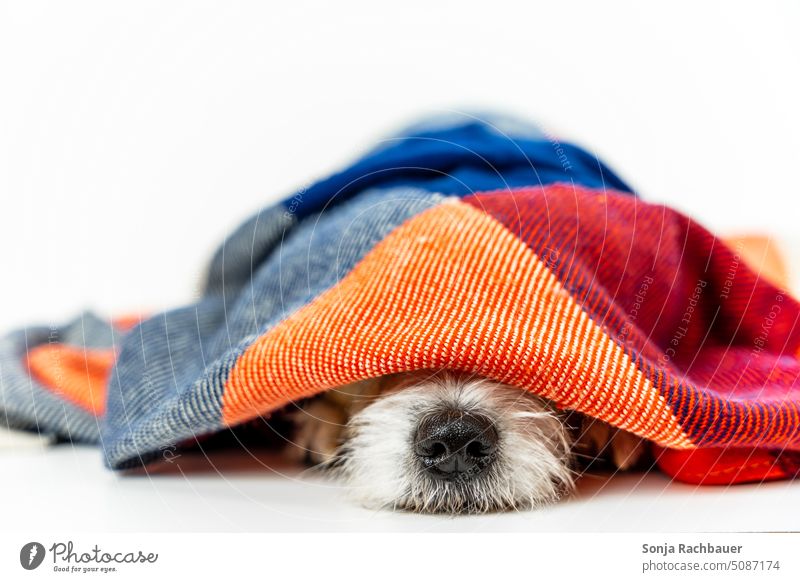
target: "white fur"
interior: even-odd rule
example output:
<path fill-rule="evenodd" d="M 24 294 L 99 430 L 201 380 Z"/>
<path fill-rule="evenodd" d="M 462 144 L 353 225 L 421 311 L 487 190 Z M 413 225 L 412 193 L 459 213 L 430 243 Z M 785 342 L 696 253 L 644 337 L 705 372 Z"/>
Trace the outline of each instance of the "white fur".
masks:
<path fill-rule="evenodd" d="M 472 378 L 451 374 L 437 374 L 407 387 L 385 394 L 350 419 L 345 440 L 331 465 L 346 481 L 350 489 L 360 502 L 370 507 L 385 507 L 423 512 L 474 513 L 535 507 L 556 501 L 563 493 L 572 489 L 573 483 L 569 463 L 569 445 L 566 428 L 541 399 L 517 389 L 481 378 Z M 496 459 L 484 472 L 468 480 L 453 482 L 435 480 L 423 469 L 413 452 L 413 438 L 421 419 L 447 407 L 484 415 L 491 420 L 499 436 Z"/>

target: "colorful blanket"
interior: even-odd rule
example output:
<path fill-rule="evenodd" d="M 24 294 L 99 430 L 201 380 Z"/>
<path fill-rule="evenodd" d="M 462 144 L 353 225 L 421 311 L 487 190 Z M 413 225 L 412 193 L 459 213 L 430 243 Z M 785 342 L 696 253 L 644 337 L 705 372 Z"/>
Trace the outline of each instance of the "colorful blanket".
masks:
<path fill-rule="evenodd" d="M 287 404 L 360 379 L 410 370 L 446 367 L 480 374 L 540 395 L 653 441 L 661 469 L 681 480 L 698 483 L 727 483 L 794 477 L 800 469 L 799 303 L 751 270 L 737 253 L 683 214 L 640 200 L 615 173 L 589 153 L 515 120 L 494 118 L 488 121 L 463 117 L 429 121 L 383 142 L 350 167 L 253 216 L 223 242 L 211 260 L 202 297 L 194 303 L 138 321 L 106 321 L 87 313 L 63 327 L 31 327 L 9 334 L 0 341 L 0 376 L 2 416 L 9 426 L 100 445 L 109 468 L 126 469 L 160 459 L 165 449 L 271 414 Z"/>

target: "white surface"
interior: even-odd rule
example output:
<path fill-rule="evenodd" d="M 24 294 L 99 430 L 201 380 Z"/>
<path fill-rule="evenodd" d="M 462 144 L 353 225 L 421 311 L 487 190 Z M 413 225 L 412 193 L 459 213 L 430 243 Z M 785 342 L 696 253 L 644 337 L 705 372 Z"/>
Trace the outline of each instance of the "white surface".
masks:
<path fill-rule="evenodd" d="M 796 231 L 800 149 L 799 3 L 761 2 L 740 7 L 728 2 L 673 2 L 657 8 L 639 2 L 443 3 L 413 0 L 389 7 L 376 2 L 268 3 L 49 1 L 0 2 L 0 264 L 4 276 L 0 328 L 58 321 L 88 306 L 110 315 L 179 305 L 192 297 L 205 258 L 225 233 L 253 210 L 340 166 L 392 128 L 430 110 L 489 108 L 520 114 L 596 151 L 650 200 L 666 201 L 722 232 L 764 230 L 792 237 Z M 672 485 L 660 476 L 617 478 L 605 486 L 584 489 L 580 498 L 543 512 L 472 519 L 425 518 L 360 511 L 327 487 L 277 479 L 261 469 L 128 479 L 105 472 L 95 451 L 62 447 L 45 450 L 7 443 L 0 455 L 2 528 L 13 529 L 30 521 L 28 506 L 34 500 L 42 527 L 57 529 L 453 529 L 668 529 L 798 529 L 799 485 L 783 483 L 723 490 Z"/>
<path fill-rule="evenodd" d="M 183 469 L 163 467 L 151 474 L 118 476 L 102 468 L 98 452 L 92 448 L 60 446 L 44 450 L 2 454 L 4 490 L 14 502 L 4 507 L 0 531 L 31 530 L 30 507 L 36 506 L 36 530 L 58 532 L 211 531 L 424 531 L 428 532 L 547 531 L 601 532 L 606 531 L 703 532 L 782 531 L 799 529 L 796 508 L 800 506 L 800 482 L 783 482 L 727 488 L 697 487 L 671 482 L 662 475 L 618 475 L 612 478 L 586 477 L 581 483 L 576 496 L 555 506 L 536 511 L 484 516 L 442 517 L 365 510 L 349 501 L 340 487 L 317 477 L 301 476 L 298 469 L 243 452 L 210 454 L 207 459 L 199 453 L 180 460 Z"/>

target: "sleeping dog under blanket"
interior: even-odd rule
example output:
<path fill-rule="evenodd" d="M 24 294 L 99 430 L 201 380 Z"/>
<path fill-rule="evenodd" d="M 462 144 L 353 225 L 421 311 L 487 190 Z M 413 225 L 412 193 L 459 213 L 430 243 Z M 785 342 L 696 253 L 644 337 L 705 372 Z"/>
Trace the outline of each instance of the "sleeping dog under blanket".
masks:
<path fill-rule="evenodd" d="M 119 471 L 161 460 L 163 451 L 239 425 L 274 426 L 280 417 L 294 422 L 287 450 L 340 476 L 366 504 L 424 511 L 474 512 L 535 506 L 555 500 L 570 488 L 581 462 L 604 462 L 621 469 L 655 463 L 672 477 L 692 483 L 721 484 L 795 477 L 800 469 L 800 305 L 746 264 L 741 255 L 688 218 L 668 208 L 643 202 L 606 166 L 585 151 L 513 119 L 460 117 L 428 121 L 385 141 L 348 168 L 255 215 L 225 240 L 211 259 L 201 299 L 192 304 L 138 321 L 104 321 L 87 313 L 61 328 L 33 327 L 11 333 L 0 341 L 1 409 L 8 426 L 100 445 L 108 467 Z"/>

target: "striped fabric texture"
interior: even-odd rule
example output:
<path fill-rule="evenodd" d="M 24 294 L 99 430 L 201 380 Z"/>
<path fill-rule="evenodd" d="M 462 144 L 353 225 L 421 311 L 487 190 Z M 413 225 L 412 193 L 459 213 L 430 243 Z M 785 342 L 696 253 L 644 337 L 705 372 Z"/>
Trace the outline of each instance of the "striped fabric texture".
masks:
<path fill-rule="evenodd" d="M 576 410 L 651 440 L 661 469 L 684 482 L 715 484 L 794 478 L 800 471 L 800 304 L 748 266 L 737 251 L 679 212 L 640 200 L 620 178 L 590 154 L 514 119 L 461 117 L 429 120 L 381 143 L 352 166 L 257 214 L 225 240 L 211 260 L 203 297 L 196 303 L 139 321 L 104 321 L 88 313 L 60 328 L 27 328 L 0 340 L 0 404 L 9 427 L 48 433 L 63 439 L 100 444 L 108 467 L 119 470 L 159 460 L 166 448 L 188 444 L 208 434 L 270 415 L 288 404 L 360 379 L 411 370 L 448 368 L 479 374 L 549 398 L 562 408 Z"/>

